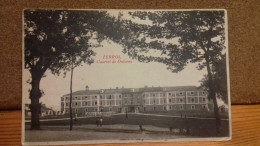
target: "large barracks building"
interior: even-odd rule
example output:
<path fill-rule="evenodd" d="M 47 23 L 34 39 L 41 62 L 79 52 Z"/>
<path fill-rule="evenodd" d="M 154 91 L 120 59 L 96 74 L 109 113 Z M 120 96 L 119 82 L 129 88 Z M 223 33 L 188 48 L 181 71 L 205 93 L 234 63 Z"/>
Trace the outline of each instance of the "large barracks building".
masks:
<path fill-rule="evenodd" d="M 133 88 L 119 88 L 111 89 L 89 90 L 87 86 L 86 90 L 78 91 L 72 93 L 72 110 L 74 114 L 82 115 L 86 115 L 92 113 L 123 113 L 127 112 L 130 113 L 132 112 L 137 113 L 141 112 L 162 111 L 189 111 L 193 110 L 200 111 L 208 111 L 213 110 L 213 105 L 212 101 L 208 100 L 207 96 L 205 91 L 199 89 L 195 86 L 178 86 L 174 87 L 155 87 Z M 61 111 L 65 114 L 69 114 L 69 105 L 70 93 L 61 97 Z"/>

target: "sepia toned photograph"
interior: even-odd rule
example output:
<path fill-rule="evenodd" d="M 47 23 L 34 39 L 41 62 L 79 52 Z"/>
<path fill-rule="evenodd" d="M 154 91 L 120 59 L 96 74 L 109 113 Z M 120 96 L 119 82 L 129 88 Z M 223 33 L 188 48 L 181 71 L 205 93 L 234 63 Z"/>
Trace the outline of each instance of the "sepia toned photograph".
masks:
<path fill-rule="evenodd" d="M 26 9 L 23 13 L 23 76 L 22 92 L 23 98 L 22 109 L 22 145 L 47 145 L 117 143 L 150 142 L 192 141 L 226 141 L 231 139 L 230 89 L 229 82 L 227 12 L 221 9 L 211 10 L 61 10 L 39 9 Z"/>

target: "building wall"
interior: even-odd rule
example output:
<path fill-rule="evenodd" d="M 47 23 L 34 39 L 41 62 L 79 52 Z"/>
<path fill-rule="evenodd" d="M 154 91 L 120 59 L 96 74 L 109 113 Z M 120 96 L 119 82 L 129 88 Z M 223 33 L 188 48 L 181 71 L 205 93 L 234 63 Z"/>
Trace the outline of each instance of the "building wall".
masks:
<path fill-rule="evenodd" d="M 104 94 L 104 93 L 89 95 L 81 95 L 73 96 L 72 105 L 74 115 L 75 114 L 82 115 L 86 115 L 87 113 L 98 112 L 96 113 L 103 112 L 107 112 L 116 113 L 134 111 L 142 112 L 157 111 L 185 111 L 183 110 L 192 111 L 209 111 L 213 110 L 213 106 L 212 102 L 208 100 L 205 92 L 201 91 L 170 91 L 168 92 L 138 92 L 120 93 L 116 93 Z M 64 95 L 61 99 L 61 110 L 64 114 L 68 114 L 69 108 L 69 97 Z"/>

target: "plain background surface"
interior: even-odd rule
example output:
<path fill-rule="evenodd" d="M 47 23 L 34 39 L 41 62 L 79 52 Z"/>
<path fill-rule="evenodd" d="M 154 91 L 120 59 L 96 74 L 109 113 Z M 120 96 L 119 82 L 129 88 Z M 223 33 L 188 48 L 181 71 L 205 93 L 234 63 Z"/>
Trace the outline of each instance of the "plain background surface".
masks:
<path fill-rule="evenodd" d="M 172 1 L 168 0 L 84 0 L 75 1 L 67 0 L 58 0 L 54 1 L 50 0 L 0 0 L 0 110 L 10 110 L 21 109 L 22 93 L 22 38 L 22 11 L 27 8 L 70 9 L 226 9 L 228 14 L 229 57 L 231 98 L 232 104 L 256 104 L 260 102 L 260 19 L 260 0 L 235 0 L 237 1 L 227 0 L 212 1 L 206 0 L 176 0 Z"/>

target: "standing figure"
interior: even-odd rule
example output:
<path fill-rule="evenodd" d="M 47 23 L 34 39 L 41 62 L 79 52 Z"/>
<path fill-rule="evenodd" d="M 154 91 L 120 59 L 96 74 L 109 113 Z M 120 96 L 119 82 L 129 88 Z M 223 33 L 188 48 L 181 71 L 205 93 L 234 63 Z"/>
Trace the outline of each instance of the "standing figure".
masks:
<path fill-rule="evenodd" d="M 102 116 L 100 119 L 100 127 L 102 127 L 103 121 Z"/>
<path fill-rule="evenodd" d="M 97 128 L 99 125 L 99 118 L 97 116 L 96 121 Z"/>
<path fill-rule="evenodd" d="M 128 115 L 126 110 L 126 119 L 128 119 Z"/>
<path fill-rule="evenodd" d="M 75 121 L 77 121 L 77 112 L 75 115 Z"/>

